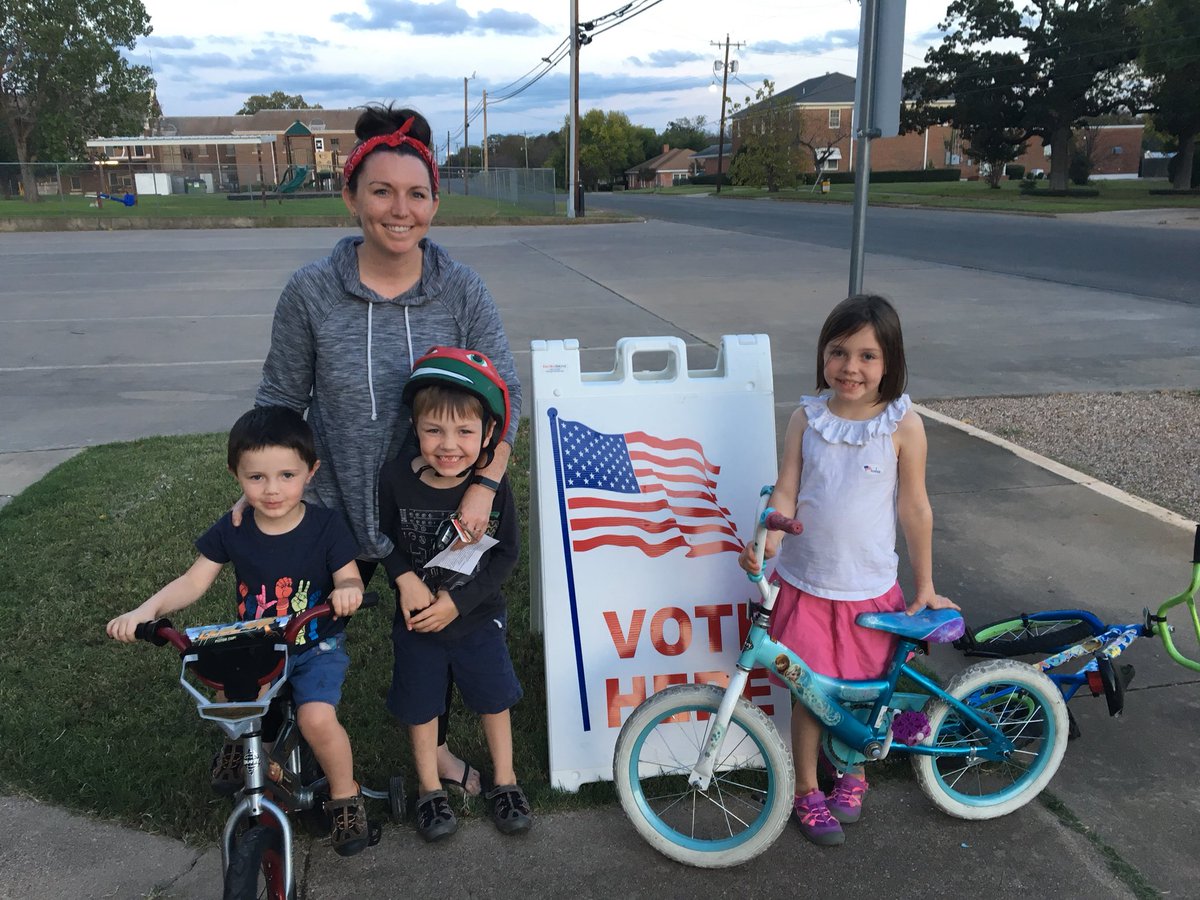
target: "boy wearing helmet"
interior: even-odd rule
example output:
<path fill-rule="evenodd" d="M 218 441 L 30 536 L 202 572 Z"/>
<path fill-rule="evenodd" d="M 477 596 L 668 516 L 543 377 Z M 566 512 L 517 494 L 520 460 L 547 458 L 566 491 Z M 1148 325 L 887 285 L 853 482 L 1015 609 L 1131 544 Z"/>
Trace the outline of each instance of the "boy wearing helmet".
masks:
<path fill-rule="evenodd" d="M 480 715 L 493 763 L 492 819 L 504 834 L 523 832 L 532 824 L 529 805 L 514 773 L 509 709 L 523 696 L 506 647 L 506 602 L 500 588 L 517 563 L 519 548 L 517 514 L 507 478 L 498 483 L 477 474 L 490 463 L 495 446 L 507 430 L 510 411 L 507 388 L 486 355 L 470 350 L 436 347 L 416 362 L 403 396 L 412 414 L 419 452 L 386 463 L 380 473 L 380 528 L 395 546 L 383 562 L 398 599 L 393 629 L 394 669 L 387 707 L 399 721 L 409 726 L 419 786 L 416 827 L 428 842 L 448 837 L 458 826 L 437 772 L 438 716 L 444 712 L 451 677 L 467 707 Z M 486 535 L 458 531 L 451 518 L 471 484 L 482 484 L 498 493 Z M 476 559 L 469 574 L 428 564 L 449 547 L 464 548 L 481 543 L 489 545 Z"/>

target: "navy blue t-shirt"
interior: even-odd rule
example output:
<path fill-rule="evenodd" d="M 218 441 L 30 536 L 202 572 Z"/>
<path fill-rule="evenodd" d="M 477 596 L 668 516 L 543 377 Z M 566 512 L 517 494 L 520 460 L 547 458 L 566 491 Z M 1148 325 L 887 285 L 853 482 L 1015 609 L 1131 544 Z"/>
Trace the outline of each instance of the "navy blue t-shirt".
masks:
<path fill-rule="evenodd" d="M 358 552 L 357 544 L 340 514 L 306 502 L 304 517 L 290 532 L 278 535 L 264 534 L 256 525 L 253 508 L 246 508 L 240 528 L 233 527 L 231 513 L 227 513 L 195 542 L 196 549 L 206 558 L 223 565 L 232 562 L 235 569 L 238 619 L 249 620 L 294 614 L 326 600 L 333 588 L 333 573 L 356 559 Z M 326 618 L 311 623 L 295 641 L 297 649 L 345 629 L 345 618 Z"/>

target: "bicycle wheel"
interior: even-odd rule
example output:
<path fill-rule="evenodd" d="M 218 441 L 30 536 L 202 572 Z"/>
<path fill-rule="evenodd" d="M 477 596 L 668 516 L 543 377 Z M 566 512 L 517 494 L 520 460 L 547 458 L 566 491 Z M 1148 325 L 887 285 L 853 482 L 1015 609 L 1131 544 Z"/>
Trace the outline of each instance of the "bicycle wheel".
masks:
<path fill-rule="evenodd" d="M 269 900 L 292 900 L 284 891 L 284 882 L 281 852 L 281 834 L 279 830 L 263 824 L 256 824 L 235 837 L 224 879 L 224 900 L 258 900 L 263 897 Z"/>
<path fill-rule="evenodd" d="M 1060 615 L 1034 614 L 1002 620 L 985 625 L 972 632 L 973 644 L 961 640 L 954 643 L 959 649 L 970 651 L 974 650 L 1005 657 L 1050 653 L 1069 647 L 1094 635 L 1093 626 L 1085 619 L 1067 614 Z"/>
<path fill-rule="evenodd" d="M 947 693 L 979 711 L 1015 745 L 1006 758 L 995 760 L 979 756 L 932 756 L 913 754 L 912 761 L 919 786 L 937 807 L 951 816 L 967 819 L 988 819 L 1006 815 L 1032 800 L 1052 779 L 1065 752 L 1068 736 L 1068 713 L 1059 689 L 1049 678 L 1025 663 L 1004 659 L 981 662 L 959 673 L 946 688 Z M 966 717 L 943 700 L 935 700 L 928 706 L 932 746 L 957 749 L 972 748 L 979 753 L 987 753 L 989 741 Z"/>
<path fill-rule="evenodd" d="M 772 722 L 759 709 L 739 698 L 719 753 L 719 761 L 708 791 L 702 792 L 690 786 L 687 779 L 703 748 L 711 717 L 718 709 L 725 690 L 712 685 L 680 685 L 658 692 L 638 706 L 619 733 L 614 754 L 614 780 L 623 809 L 643 838 L 662 854 L 677 861 L 699 867 L 726 867 L 748 861 L 770 846 L 784 828 L 792 808 L 794 776 L 790 755 Z"/>

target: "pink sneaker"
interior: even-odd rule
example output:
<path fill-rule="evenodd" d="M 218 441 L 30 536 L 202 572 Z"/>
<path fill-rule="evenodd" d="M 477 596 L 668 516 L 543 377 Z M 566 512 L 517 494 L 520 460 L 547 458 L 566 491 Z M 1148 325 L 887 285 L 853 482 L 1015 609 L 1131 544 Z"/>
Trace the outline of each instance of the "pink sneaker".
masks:
<path fill-rule="evenodd" d="M 861 817 L 863 801 L 869 785 L 864 778 L 846 774 L 837 778 L 827 801 L 828 810 L 840 823 L 849 824 L 857 822 Z"/>
<path fill-rule="evenodd" d="M 796 797 L 794 801 L 794 814 L 802 832 L 807 839 L 818 846 L 834 846 L 842 844 L 845 839 L 845 835 L 838 821 L 830 812 L 824 793 L 819 790 L 814 790 L 801 797 Z"/>

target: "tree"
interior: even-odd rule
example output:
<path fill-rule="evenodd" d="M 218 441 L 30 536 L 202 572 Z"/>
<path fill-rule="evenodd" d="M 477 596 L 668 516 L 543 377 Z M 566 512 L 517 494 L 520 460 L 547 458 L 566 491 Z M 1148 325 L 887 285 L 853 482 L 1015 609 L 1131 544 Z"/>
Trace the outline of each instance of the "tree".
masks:
<path fill-rule="evenodd" d="M 941 44 L 926 52 L 927 66 L 910 73 L 909 84 L 920 88 L 920 103 L 950 102 L 946 117 L 966 134 L 972 125 L 985 125 L 989 129 L 1019 129 L 1023 139 L 1039 137 L 1051 147 L 1051 189 L 1066 189 L 1072 129 L 1086 118 L 1113 111 L 1122 104 L 1124 97 L 1119 78 L 1111 77 L 1134 58 L 1139 43 L 1134 11 L 1141 0 L 1036 0 L 1018 5 L 1017 0 L 953 0 L 940 27 L 946 34 Z M 986 107 L 992 102 L 1003 108 L 990 114 Z M 1016 42 L 1022 48 L 999 50 Z"/>
<path fill-rule="evenodd" d="M 717 141 L 715 135 L 708 130 L 707 118 L 703 115 L 699 115 L 694 118 L 684 117 L 669 121 L 667 127 L 659 137 L 658 143 L 665 143 L 676 149 L 684 148 L 701 151 Z"/>
<path fill-rule="evenodd" d="M 279 89 L 268 95 L 258 94 L 249 96 L 238 111 L 236 115 L 252 115 L 262 110 L 289 110 L 318 109 L 322 108 L 320 104 L 308 104 L 300 94 L 290 96 Z"/>
<path fill-rule="evenodd" d="M 814 173 L 820 173 L 839 143 L 851 135 L 849 112 L 843 112 L 839 118 L 840 128 L 830 129 L 828 113 L 816 113 L 800 110 L 793 114 L 796 142 L 808 150 L 811 157 Z"/>
<path fill-rule="evenodd" d="M 801 167 L 796 136 L 795 115 L 789 105 L 774 98 L 774 82 L 764 78 L 763 86 L 757 89 L 754 98 L 747 97 L 744 104 L 731 103 L 733 113 L 741 113 L 734 120 L 741 138 L 740 145 L 730 165 L 729 174 L 733 183 L 766 187 L 769 192 L 775 192 L 785 187 L 793 187 L 799 182 Z"/>
<path fill-rule="evenodd" d="M 44 154 L 71 157 L 83 157 L 86 138 L 104 132 L 140 132 L 148 109 L 153 80 L 147 67 L 130 65 L 120 54 L 121 47 L 132 47 L 138 38 L 150 34 L 149 17 L 141 0 L 7 0 L 0 8 L 0 118 L 11 134 L 27 202 L 38 202 L 34 164 Z"/>
<path fill-rule="evenodd" d="M 586 112 L 579 120 L 578 140 L 579 148 L 579 178 L 586 190 L 595 190 L 599 183 L 615 184 L 623 181 L 624 171 L 645 159 L 640 126 L 633 126 L 623 112 L 593 109 Z M 567 150 L 569 143 L 569 120 L 565 120 L 561 136 L 562 144 L 552 152 L 545 164 L 554 168 L 561 184 L 567 185 Z"/>
<path fill-rule="evenodd" d="M 1173 160 L 1172 188 L 1179 190 L 1188 189 L 1192 184 L 1196 139 L 1200 129 L 1200 55 L 1196 54 L 1194 40 L 1200 33 L 1200 5 L 1193 0 L 1150 0 L 1149 4 L 1139 11 L 1138 20 L 1143 30 L 1139 61 L 1150 82 L 1150 103 L 1157 129 L 1171 135 L 1177 143 L 1176 156 Z"/>

